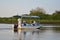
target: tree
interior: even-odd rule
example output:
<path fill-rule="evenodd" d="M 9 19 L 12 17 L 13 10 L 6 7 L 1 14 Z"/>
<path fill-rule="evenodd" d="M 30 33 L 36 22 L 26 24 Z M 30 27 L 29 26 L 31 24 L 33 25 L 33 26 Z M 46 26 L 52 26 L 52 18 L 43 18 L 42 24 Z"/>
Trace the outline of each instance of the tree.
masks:
<path fill-rule="evenodd" d="M 60 11 L 55 11 L 52 16 L 53 16 L 53 19 L 56 20 L 60 20 Z"/>
<path fill-rule="evenodd" d="M 30 12 L 30 15 L 35 16 L 40 16 L 40 19 L 46 19 L 46 14 L 44 13 L 46 13 L 44 9 L 37 7 L 36 9 L 32 9 Z"/>
<path fill-rule="evenodd" d="M 13 18 L 20 18 L 22 17 L 18 15 L 14 15 Z"/>

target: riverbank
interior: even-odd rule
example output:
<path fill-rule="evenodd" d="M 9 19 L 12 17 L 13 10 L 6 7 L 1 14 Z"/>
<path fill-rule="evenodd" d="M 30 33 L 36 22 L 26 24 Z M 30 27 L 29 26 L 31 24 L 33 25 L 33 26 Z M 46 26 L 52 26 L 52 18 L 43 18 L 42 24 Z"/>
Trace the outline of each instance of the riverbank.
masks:
<path fill-rule="evenodd" d="M 29 23 L 33 20 L 38 21 L 40 22 L 38 23 L 45 24 L 60 24 L 60 20 L 47 20 L 35 19 L 30 19 L 32 20 L 29 19 L 21 19 L 24 20 L 28 23 Z M 18 18 L 0 18 L 0 23 L 10 24 L 14 24 L 18 22 L 17 19 Z"/>
<path fill-rule="evenodd" d="M 60 20 L 40 20 L 40 23 L 43 24 L 60 24 Z"/>
<path fill-rule="evenodd" d="M 37 21 L 42 24 L 60 24 L 60 20 L 47 20 L 35 19 L 22 19 L 22 21 L 26 21 L 28 23 L 32 23 L 30 22 L 35 20 L 37 23 Z M 17 23 L 17 21 L 18 23 L 17 18 L 1 18 L 0 21 L 0 23 L 12 24 Z"/>
<path fill-rule="evenodd" d="M 40 22 L 40 24 L 58 24 L 59 26 L 60 22 Z M 2 24 L 17 24 L 16 20 L 15 22 L 0 22 Z"/>

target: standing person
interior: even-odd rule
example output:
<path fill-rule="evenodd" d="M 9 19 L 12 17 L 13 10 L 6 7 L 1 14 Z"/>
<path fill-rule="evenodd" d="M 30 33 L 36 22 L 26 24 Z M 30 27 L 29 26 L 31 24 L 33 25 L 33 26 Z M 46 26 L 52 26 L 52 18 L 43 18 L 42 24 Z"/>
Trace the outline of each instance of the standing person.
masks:
<path fill-rule="evenodd" d="M 18 18 L 18 28 L 21 28 L 21 18 Z"/>

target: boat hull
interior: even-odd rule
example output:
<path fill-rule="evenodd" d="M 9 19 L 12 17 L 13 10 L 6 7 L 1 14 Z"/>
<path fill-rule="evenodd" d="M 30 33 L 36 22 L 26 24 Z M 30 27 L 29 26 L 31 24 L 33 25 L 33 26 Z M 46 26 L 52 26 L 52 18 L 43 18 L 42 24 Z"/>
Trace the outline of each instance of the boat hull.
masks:
<path fill-rule="evenodd" d="M 20 30 L 18 29 L 23 30 L 28 30 L 40 28 L 42 26 L 22 26 L 15 28 L 14 27 L 11 29 L 16 30 Z"/>

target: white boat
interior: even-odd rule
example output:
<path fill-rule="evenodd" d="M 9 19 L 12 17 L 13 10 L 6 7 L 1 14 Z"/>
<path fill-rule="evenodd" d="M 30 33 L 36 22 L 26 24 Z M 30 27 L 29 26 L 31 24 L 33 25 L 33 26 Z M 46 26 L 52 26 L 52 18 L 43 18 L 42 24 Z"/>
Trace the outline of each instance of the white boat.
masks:
<path fill-rule="evenodd" d="M 20 18 L 18 18 L 18 28 L 16 25 L 16 28 L 14 24 L 13 28 L 15 28 L 22 29 L 20 28 L 24 29 L 22 28 L 26 29 L 24 28 L 33 29 L 40 28 L 42 26 L 34 21 L 32 24 L 30 24 L 24 23 L 26 24 L 22 23 L 21 25 L 22 17 L 34 18 L 39 18 L 39 16 L 23 16 Z"/>

